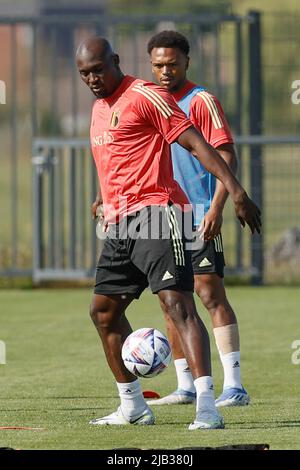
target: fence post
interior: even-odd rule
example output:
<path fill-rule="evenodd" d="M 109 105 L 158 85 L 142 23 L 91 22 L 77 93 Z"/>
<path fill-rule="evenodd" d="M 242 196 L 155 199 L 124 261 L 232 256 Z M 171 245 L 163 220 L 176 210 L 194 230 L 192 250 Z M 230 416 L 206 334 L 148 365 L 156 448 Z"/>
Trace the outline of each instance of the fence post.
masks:
<path fill-rule="evenodd" d="M 256 11 L 250 11 L 249 14 L 249 104 L 249 131 L 250 135 L 258 135 L 262 134 L 262 82 L 261 59 L 261 38 L 260 13 Z M 250 147 L 250 173 L 251 197 L 260 208 L 263 209 L 263 182 L 262 159 L 262 145 L 254 145 Z M 251 238 L 251 264 L 253 271 L 251 281 L 252 285 L 261 285 L 263 282 L 264 266 L 263 251 L 263 236 L 256 234 Z"/>
<path fill-rule="evenodd" d="M 43 239 L 44 241 L 43 220 L 43 172 L 44 158 L 40 149 L 34 146 L 34 155 L 32 159 L 33 167 L 33 240 L 33 278 L 34 282 L 37 282 L 36 273 L 43 267 L 44 252 Z"/>
<path fill-rule="evenodd" d="M 244 103 L 242 90 L 243 76 L 243 55 L 242 51 L 243 47 L 242 29 L 240 21 L 236 23 L 235 44 L 236 57 L 235 88 L 235 99 L 236 103 L 235 114 L 235 129 L 236 135 L 242 135 L 243 131 L 242 126 L 242 116 L 244 107 Z M 235 223 L 236 233 L 236 266 L 238 271 L 242 271 L 243 267 L 243 243 L 242 228 L 237 218 Z M 237 176 L 240 182 L 243 184 L 243 162 L 242 158 L 243 146 L 239 145 L 236 145 L 238 163 Z"/>

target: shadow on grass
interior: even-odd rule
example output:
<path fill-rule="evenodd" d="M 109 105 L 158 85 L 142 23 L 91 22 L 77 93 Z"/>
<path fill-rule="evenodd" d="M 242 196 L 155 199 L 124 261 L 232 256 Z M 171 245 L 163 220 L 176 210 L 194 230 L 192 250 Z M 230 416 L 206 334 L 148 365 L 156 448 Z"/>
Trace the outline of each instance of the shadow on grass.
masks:
<path fill-rule="evenodd" d="M 285 421 L 267 422 L 263 423 L 259 422 L 255 422 L 251 421 L 246 423 L 244 422 L 230 422 L 229 424 L 225 422 L 225 427 L 239 426 L 239 428 L 244 430 L 247 429 L 249 430 L 254 429 L 268 429 L 300 427 L 300 420 L 293 420 L 289 421 L 287 420 Z"/>
<path fill-rule="evenodd" d="M 94 399 L 98 400 L 111 399 L 118 399 L 118 397 L 106 396 L 102 396 L 78 396 L 62 397 L 56 396 L 58 397 L 53 396 L 44 398 L 45 399 L 54 399 L 58 400 L 65 399 Z"/>
<path fill-rule="evenodd" d="M 36 412 L 34 413 L 40 412 L 47 413 L 53 411 L 57 412 L 66 411 L 74 411 L 79 410 L 83 411 L 88 410 L 105 410 L 108 408 L 106 407 L 93 406 L 91 407 L 79 408 L 75 407 L 69 408 L 49 408 L 41 410 L 40 408 L 32 409 L 23 408 L 15 409 L 1 409 L 1 412 L 7 412 L 5 413 L 16 412 L 25 412 L 23 413 L 32 412 Z"/>
<path fill-rule="evenodd" d="M 65 400 L 80 399 L 94 399 L 98 400 L 111 399 L 118 399 L 118 397 L 116 396 L 104 396 L 100 395 L 102 396 L 54 396 L 44 397 L 46 396 L 38 397 L 9 397 L 1 397 L 2 400 L 54 400 L 62 400 L 67 399 Z"/>

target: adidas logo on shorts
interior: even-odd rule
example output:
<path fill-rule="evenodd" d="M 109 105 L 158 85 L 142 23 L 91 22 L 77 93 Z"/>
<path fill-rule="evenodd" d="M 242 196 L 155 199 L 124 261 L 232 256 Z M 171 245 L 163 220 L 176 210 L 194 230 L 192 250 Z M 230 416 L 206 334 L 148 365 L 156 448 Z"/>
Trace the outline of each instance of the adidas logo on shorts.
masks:
<path fill-rule="evenodd" d="M 211 266 L 212 264 L 206 257 L 200 262 L 199 267 L 204 267 Z"/>
<path fill-rule="evenodd" d="M 162 281 L 169 280 L 169 279 L 173 279 L 174 277 L 173 275 L 168 272 L 170 271 L 166 271 L 162 279 Z"/>

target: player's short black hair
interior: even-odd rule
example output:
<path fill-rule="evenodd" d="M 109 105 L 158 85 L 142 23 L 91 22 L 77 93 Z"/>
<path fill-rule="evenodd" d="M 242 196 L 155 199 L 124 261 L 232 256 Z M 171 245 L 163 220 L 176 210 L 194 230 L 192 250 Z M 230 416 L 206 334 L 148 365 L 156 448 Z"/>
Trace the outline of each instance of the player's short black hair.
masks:
<path fill-rule="evenodd" d="M 189 43 L 185 36 L 175 31 L 171 30 L 165 30 L 153 36 L 149 41 L 147 46 L 147 50 L 150 55 L 152 50 L 152 49 L 161 47 L 168 48 L 176 48 L 182 51 L 186 55 L 188 55 L 190 48 Z"/>

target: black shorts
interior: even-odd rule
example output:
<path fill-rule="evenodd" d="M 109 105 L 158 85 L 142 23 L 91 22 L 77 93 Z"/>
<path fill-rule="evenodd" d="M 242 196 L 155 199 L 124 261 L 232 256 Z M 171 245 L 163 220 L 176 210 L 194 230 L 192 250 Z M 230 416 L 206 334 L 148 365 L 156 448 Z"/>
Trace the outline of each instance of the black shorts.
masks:
<path fill-rule="evenodd" d="M 118 224 L 110 226 L 96 270 L 96 276 L 94 293 L 107 295 L 112 294 L 132 294 L 135 298 L 139 297 L 148 284 L 154 294 L 163 289 L 171 289 L 193 291 L 194 286 L 193 271 L 191 261 L 191 251 L 186 248 L 186 234 L 182 227 L 191 226 L 191 213 L 184 213 L 173 205 L 165 207 L 159 206 L 148 206 L 135 213 L 126 217 Z"/>
<path fill-rule="evenodd" d="M 224 272 L 225 262 L 223 248 L 222 237 L 220 233 L 213 240 L 205 242 L 201 242 L 201 246 L 198 246 L 196 250 L 195 247 L 192 251 L 192 260 L 193 270 L 195 275 L 199 274 L 203 274 L 216 273 L 222 278 L 224 277 Z"/>

